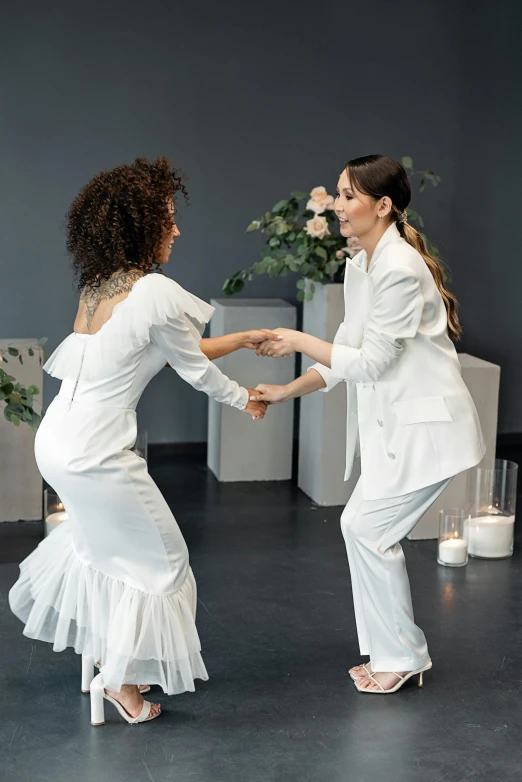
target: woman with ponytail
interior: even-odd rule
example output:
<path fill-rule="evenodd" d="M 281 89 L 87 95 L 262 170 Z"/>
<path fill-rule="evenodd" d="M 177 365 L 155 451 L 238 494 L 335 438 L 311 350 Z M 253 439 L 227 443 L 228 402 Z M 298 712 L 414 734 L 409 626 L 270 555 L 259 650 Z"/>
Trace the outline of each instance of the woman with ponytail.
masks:
<path fill-rule="evenodd" d="M 276 404 L 319 390 L 328 391 L 344 380 L 348 395 L 346 481 L 350 476 L 355 455 L 361 454 L 361 476 L 342 515 L 341 524 L 349 561 L 360 654 L 369 656 L 369 662 L 349 669 L 350 675 L 359 691 L 380 694 L 395 692 L 414 675 L 421 687 L 424 672 L 432 666 L 424 633 L 414 622 L 409 584 L 400 542 L 412 529 L 456 474 L 480 463 L 486 450 L 475 405 L 462 379 L 460 365 L 454 345 L 461 333 L 455 297 L 445 288 L 441 264 L 428 253 L 422 237 L 406 220 L 411 188 L 404 168 L 396 161 L 378 154 L 351 160 L 339 177 L 335 208 L 343 237 L 357 236 L 363 250 L 347 262 L 344 287 L 345 315 L 332 344 L 303 333 L 286 329 L 275 329 L 282 339 L 266 341 L 256 353 L 280 358 L 299 350 L 318 363 L 287 386 L 259 385 L 251 399 Z"/>

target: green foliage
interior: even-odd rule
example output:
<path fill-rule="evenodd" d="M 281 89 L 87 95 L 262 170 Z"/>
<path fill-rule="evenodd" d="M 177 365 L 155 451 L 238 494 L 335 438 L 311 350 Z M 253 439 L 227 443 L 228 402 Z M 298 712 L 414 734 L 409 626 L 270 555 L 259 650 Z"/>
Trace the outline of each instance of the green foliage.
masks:
<path fill-rule="evenodd" d="M 12 347 L 0 350 L 0 402 L 4 402 L 3 409 L 4 418 L 19 427 L 21 423 L 27 423 L 35 433 L 43 416 L 34 409 L 35 397 L 40 394 L 39 388 L 33 384 L 26 388 L 17 381 L 14 375 L 9 374 L 2 366 L 9 363 L 9 358 L 18 359 L 19 363 L 23 365 L 23 355 L 21 350 Z M 47 338 L 42 338 L 37 341 L 37 347 L 43 347 L 47 341 Z M 28 347 L 27 352 L 30 357 L 35 355 L 34 347 Z M 43 357 L 39 356 L 40 365 Z M 48 357 L 44 352 L 44 358 Z M 40 404 L 39 400 L 35 401 Z"/>
<path fill-rule="evenodd" d="M 311 236 L 306 232 L 306 222 L 315 217 L 315 213 L 306 207 L 311 194 L 294 190 L 289 198 L 280 200 L 274 205 L 271 212 L 267 212 L 260 218 L 252 221 L 246 229 L 248 233 L 258 231 L 266 235 L 267 242 L 261 253 L 262 259 L 251 266 L 236 272 L 224 282 L 223 290 L 228 296 L 240 293 L 248 281 L 252 280 L 254 275 L 268 274 L 270 278 L 294 273 L 300 275 L 297 284 L 297 299 L 301 301 L 313 299 L 315 285 L 306 286 L 307 279 L 317 283 L 327 283 L 342 277 L 346 261 L 346 239 L 335 232 L 338 222 L 332 209 L 326 209 L 317 214 L 325 220 L 329 232 L 322 238 Z M 431 170 L 414 170 L 412 158 L 404 155 L 402 162 L 410 180 L 419 179 L 419 192 L 423 192 L 427 182 L 436 187 L 441 179 Z M 407 208 L 408 220 L 417 226 L 425 241 L 429 252 L 435 257 L 439 257 L 438 250 L 423 233 L 424 221 L 417 211 Z"/>

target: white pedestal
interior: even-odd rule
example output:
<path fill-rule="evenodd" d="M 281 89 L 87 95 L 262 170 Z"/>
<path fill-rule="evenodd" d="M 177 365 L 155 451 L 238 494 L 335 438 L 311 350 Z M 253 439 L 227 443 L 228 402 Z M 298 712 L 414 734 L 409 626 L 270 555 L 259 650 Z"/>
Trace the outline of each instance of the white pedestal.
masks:
<path fill-rule="evenodd" d="M 6 420 L 3 413 L 6 402 L 0 401 L 0 521 L 38 520 L 42 518 L 42 479 L 37 467 L 34 455 L 34 442 L 35 434 L 27 424 L 23 423 L 18 427 Z M 36 345 L 38 339 L 0 339 L 0 348 L 11 346 L 22 351 L 23 364 L 14 356 L 8 356 L 8 363 L 1 362 L 0 366 L 8 373 L 13 375 L 23 386 L 36 385 L 41 393 L 35 398 L 41 402 L 43 395 L 43 371 L 38 358 L 43 356 L 43 350 Z M 30 357 L 26 351 L 29 346 L 34 348 L 34 356 Z M 36 410 L 41 413 L 41 406 L 36 403 Z"/>
<path fill-rule="evenodd" d="M 467 386 L 476 406 L 487 448 L 485 456 L 479 466 L 487 466 L 494 460 L 496 448 L 500 367 L 471 355 L 463 353 L 459 355 L 463 379 Z M 408 537 L 412 539 L 433 539 L 438 537 L 439 510 L 445 508 L 467 508 L 470 501 L 470 484 L 473 468 L 457 475 L 422 518 Z"/>
<path fill-rule="evenodd" d="M 251 417 L 233 408 L 209 398 L 208 445 L 208 466 L 219 480 L 225 482 L 271 480 L 289 480 L 292 473 L 292 454 L 294 403 L 290 402 L 270 407 L 263 421 L 252 421 Z M 210 300 L 216 311 L 210 323 L 210 337 L 259 328 L 296 328 L 296 308 L 282 299 L 242 299 L 234 298 Z M 245 386 L 253 388 L 260 383 L 275 384 L 286 384 L 295 378 L 295 357 L 273 359 L 256 356 L 255 351 L 242 349 L 214 361 L 227 376 Z"/>
<path fill-rule="evenodd" d="M 360 459 L 356 460 L 349 482 L 344 481 L 346 442 L 346 386 L 343 381 L 328 393 L 318 392 L 302 397 L 300 403 L 298 487 L 317 504 L 323 506 L 342 505 L 346 504 L 360 475 Z M 339 283 L 317 285 L 313 300 L 304 302 L 303 319 L 303 331 L 331 343 L 344 316 L 343 285 Z M 315 362 L 302 355 L 302 375 Z"/>

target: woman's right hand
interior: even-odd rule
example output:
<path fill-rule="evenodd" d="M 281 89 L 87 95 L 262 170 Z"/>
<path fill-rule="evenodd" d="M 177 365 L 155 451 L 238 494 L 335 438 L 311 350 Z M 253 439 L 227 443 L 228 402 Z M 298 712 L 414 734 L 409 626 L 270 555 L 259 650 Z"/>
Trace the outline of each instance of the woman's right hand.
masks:
<path fill-rule="evenodd" d="M 259 384 L 256 388 L 250 395 L 250 400 L 255 403 L 262 402 L 270 404 L 277 404 L 290 400 L 290 393 L 287 385 Z"/>
<path fill-rule="evenodd" d="M 252 395 L 256 394 L 255 389 L 247 388 L 248 393 L 249 397 L 249 401 L 243 411 L 244 412 L 252 416 L 253 420 L 262 420 L 265 415 L 267 407 L 267 402 L 259 400 L 252 400 Z"/>

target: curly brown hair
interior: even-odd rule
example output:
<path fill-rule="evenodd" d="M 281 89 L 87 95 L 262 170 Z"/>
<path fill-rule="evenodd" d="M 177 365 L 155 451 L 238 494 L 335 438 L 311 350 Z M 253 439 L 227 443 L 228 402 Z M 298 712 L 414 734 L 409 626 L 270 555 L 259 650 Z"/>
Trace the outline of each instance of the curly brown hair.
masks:
<path fill-rule="evenodd" d="M 172 228 L 173 216 L 168 207 L 169 197 L 175 202 L 176 194 L 180 191 L 188 201 L 183 175 L 178 169 L 172 168 L 169 160 L 162 156 L 151 162 L 145 158 L 138 158 L 130 165 L 121 165 L 111 170 L 103 171 L 88 182 L 71 204 L 66 216 L 67 228 L 66 248 L 73 257 L 72 265 L 77 281 L 78 289 L 97 287 L 119 269 L 126 271 L 139 269 L 146 273 L 159 270 L 158 253 L 165 236 Z"/>

